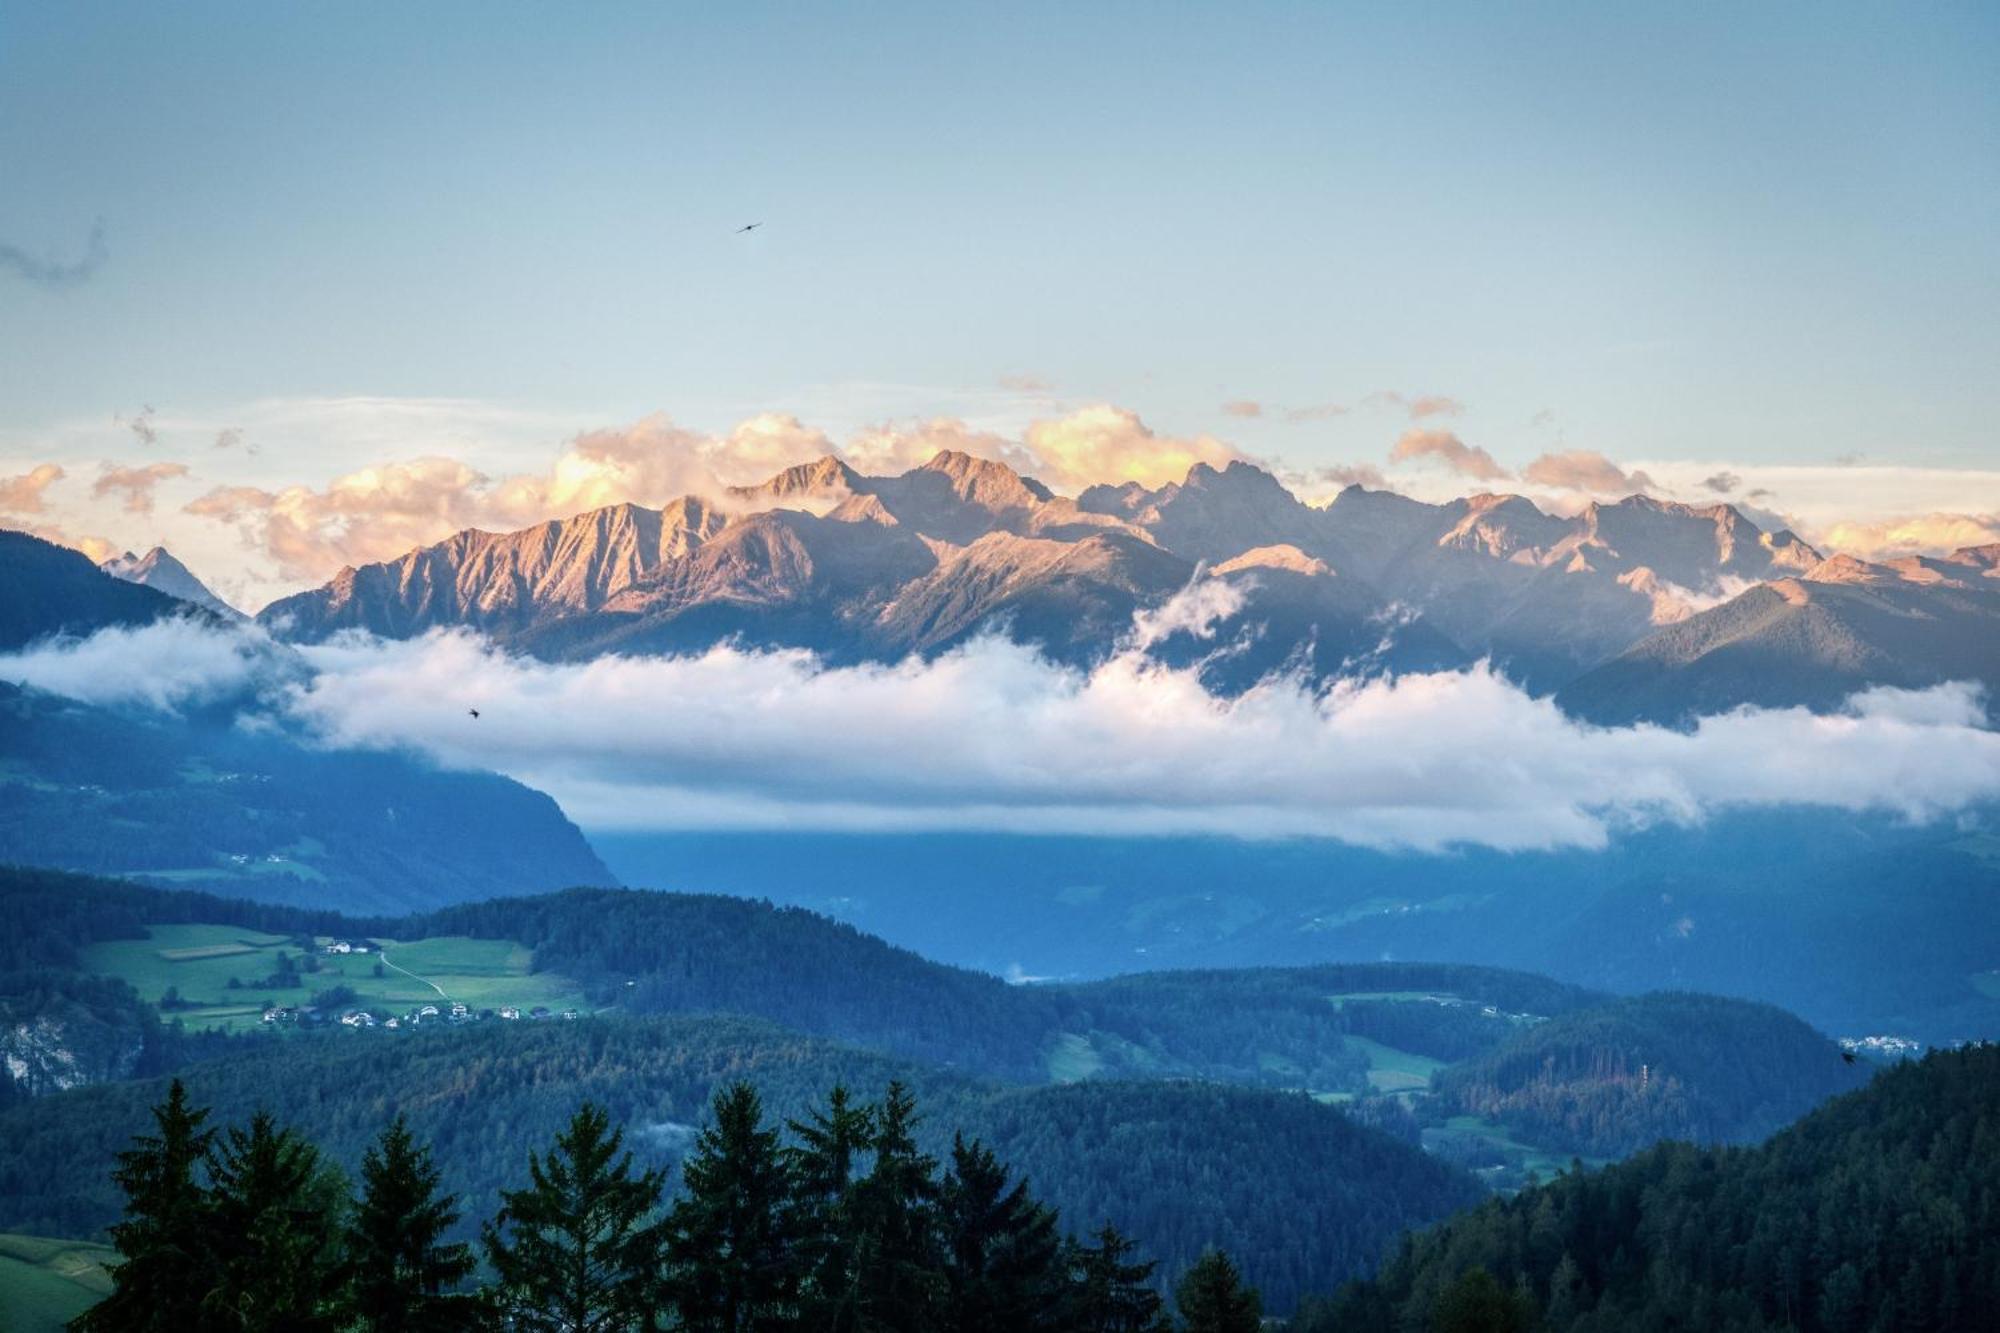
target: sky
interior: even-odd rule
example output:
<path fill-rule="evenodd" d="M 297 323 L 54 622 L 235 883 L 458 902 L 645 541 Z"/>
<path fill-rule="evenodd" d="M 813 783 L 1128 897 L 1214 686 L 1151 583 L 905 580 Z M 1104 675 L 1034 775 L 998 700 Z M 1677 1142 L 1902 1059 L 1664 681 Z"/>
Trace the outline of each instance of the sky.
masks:
<path fill-rule="evenodd" d="M 244 606 L 472 522 L 527 521 L 632 483 L 639 448 L 675 450 L 723 481 L 825 447 L 901 461 L 953 431 L 1077 486 L 1225 456 L 1258 459 L 1310 494 L 1354 478 L 1434 497 L 1500 485 L 1557 505 L 1626 488 L 1743 503 L 1862 554 L 2000 537 L 2000 11 L 1989 5 L 1526 6 L 1054 6 L 36 5 L 0 0 L 0 521 L 100 549 L 165 543 Z"/>

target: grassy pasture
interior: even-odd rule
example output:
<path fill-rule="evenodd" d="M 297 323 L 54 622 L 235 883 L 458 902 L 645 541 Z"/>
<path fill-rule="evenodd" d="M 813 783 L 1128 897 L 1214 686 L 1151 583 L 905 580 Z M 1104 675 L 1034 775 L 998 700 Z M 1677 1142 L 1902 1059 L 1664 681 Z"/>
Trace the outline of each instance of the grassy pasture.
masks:
<path fill-rule="evenodd" d="M 1382 1092 L 1403 1092 L 1428 1091 L 1434 1074 L 1445 1065 L 1444 1061 L 1396 1049 L 1364 1037 L 1350 1036 L 1346 1038 L 1350 1046 L 1366 1054 L 1370 1065 L 1368 1076 L 1371 1086 Z"/>
<path fill-rule="evenodd" d="M 309 1002 L 314 993 L 341 985 L 356 992 L 355 1007 L 397 1012 L 428 1003 L 462 1002 L 473 1008 L 521 1007 L 584 1008 L 587 1002 L 575 981 L 559 975 L 531 973 L 531 951 L 509 941 L 441 937 L 407 942 L 379 941 L 381 952 L 329 956 L 319 951 L 329 940 L 318 938 L 309 954 L 283 936 L 264 935 L 227 925 L 178 924 L 150 926 L 148 939 L 102 942 L 82 951 L 85 971 L 124 978 L 145 999 L 157 1004 L 171 987 L 186 1005 L 172 1013 L 190 1026 L 248 1027 L 258 1025 L 264 1002 L 292 1005 Z M 256 984 L 277 971 L 281 954 L 290 957 L 300 973 L 301 986 L 268 989 Z M 317 971 L 305 971 L 309 958 L 317 964 Z M 242 984 L 230 989 L 231 977 Z"/>
<path fill-rule="evenodd" d="M 0 1233 L 0 1327 L 11 1333 L 53 1333 L 109 1291 L 111 1285 L 103 1264 L 114 1256 L 109 1247 L 88 1243 Z"/>

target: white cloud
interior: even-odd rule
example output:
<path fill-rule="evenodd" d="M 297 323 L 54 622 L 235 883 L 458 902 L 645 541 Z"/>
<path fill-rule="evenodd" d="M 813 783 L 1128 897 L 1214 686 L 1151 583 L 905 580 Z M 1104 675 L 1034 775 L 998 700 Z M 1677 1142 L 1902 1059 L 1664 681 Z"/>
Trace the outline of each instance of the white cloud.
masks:
<path fill-rule="evenodd" d="M 1622 496 L 1650 491 L 1653 487 L 1652 479 L 1642 470 L 1625 471 L 1600 452 L 1588 450 L 1573 450 L 1565 452 L 1541 454 L 1522 469 L 1521 476 L 1524 481 L 1558 490 L 1575 491 L 1598 496 Z"/>
<path fill-rule="evenodd" d="M 0 679 L 99 705 L 140 707 L 169 712 L 274 686 L 295 675 L 303 664 L 252 624 L 217 627 L 197 617 L 169 617 L 140 627 L 104 629 L 85 637 L 47 640 L 15 653 L 0 655 Z"/>
<path fill-rule="evenodd" d="M 717 648 L 699 655 L 558 665 L 508 657 L 475 637 L 455 632 L 397 644 L 352 639 L 310 651 L 322 674 L 297 690 L 292 708 L 337 745 L 410 744 L 448 764 L 496 768 L 550 792 L 586 827 L 786 827 L 1323 837 L 1380 847 L 1435 849 L 1463 843 L 1510 849 L 1603 845 L 1613 828 L 1656 821 L 1693 822 L 1721 808 L 1799 804 L 1931 818 L 2000 796 L 2000 735 L 1982 729 L 1978 694 L 1964 687 L 1863 694 L 1841 715 L 1750 709 L 1704 720 L 1694 731 L 1580 726 L 1486 669 L 1340 684 L 1326 693 L 1280 677 L 1229 700 L 1208 694 L 1195 672 L 1158 667 L 1133 647 L 1088 673 L 1054 666 L 1023 646 L 987 638 L 933 661 L 829 668 L 808 654 Z"/>
<path fill-rule="evenodd" d="M 46 511 L 46 490 L 66 476 L 65 470 L 58 464 L 42 462 L 20 475 L 0 478 L 0 511 L 19 513 L 41 513 Z"/>
<path fill-rule="evenodd" d="M 172 620 L 0 656 L 0 677 L 99 704 L 164 709 L 247 697 L 333 746 L 408 747 L 454 767 L 496 769 L 549 792 L 585 827 L 903 829 L 1329 838 L 1389 849 L 1601 847 L 1615 829 L 1654 822 L 1692 823 L 1724 808 L 1805 805 L 1933 819 L 2000 797 L 2000 735 L 1984 728 L 1981 696 L 1969 686 L 1863 692 L 1838 714 L 1746 709 L 1703 720 L 1692 731 L 1581 726 L 1487 669 L 1311 686 L 1278 676 L 1234 698 L 1209 694 L 1195 671 L 1158 666 L 1142 648 L 1171 629 L 1207 633 L 1232 610 L 1227 583 L 1207 579 L 1136 627 L 1123 649 L 1093 671 L 1058 667 L 1020 644 L 987 637 L 935 660 L 831 668 L 808 653 L 716 648 L 698 655 L 553 664 L 510 656 L 464 631 L 396 643 L 351 636 L 295 653 L 251 628 Z"/>
<path fill-rule="evenodd" d="M 150 514 L 154 508 L 154 492 L 161 482 L 189 476 L 189 468 L 183 463 L 163 462 L 142 466 L 121 466 L 106 462 L 92 485 L 91 493 L 94 498 L 119 497 L 124 513 L 138 515 Z"/>
<path fill-rule="evenodd" d="M 1036 461 L 1036 473 L 1055 490 L 1073 494 L 1093 484 L 1116 484 L 1132 481 L 1151 487 L 1182 480 L 1195 464 L 1204 463 L 1220 468 L 1244 456 L 1234 448 L 1209 436 L 1185 438 L 1157 434 L 1134 412 L 1106 403 L 1080 409 L 1062 418 L 1035 422 L 1026 430 L 1023 446 Z"/>
<path fill-rule="evenodd" d="M 1485 449 L 1467 445 L 1454 432 L 1432 429 L 1411 428 L 1403 433 L 1391 450 L 1390 462 L 1398 463 L 1429 458 L 1438 460 L 1455 473 L 1480 481 L 1493 481 L 1508 477 L 1508 473 Z"/>

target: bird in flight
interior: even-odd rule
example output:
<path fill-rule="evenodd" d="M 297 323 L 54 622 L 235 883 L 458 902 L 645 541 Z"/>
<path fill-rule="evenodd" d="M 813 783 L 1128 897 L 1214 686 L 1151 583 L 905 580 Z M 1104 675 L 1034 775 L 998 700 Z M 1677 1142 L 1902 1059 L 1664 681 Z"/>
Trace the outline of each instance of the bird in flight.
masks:
<path fill-rule="evenodd" d="M 470 717 L 476 720 L 480 717 L 480 712 L 475 708 L 470 708 L 468 711 Z"/>
<path fill-rule="evenodd" d="M 1843 1051 L 1842 1056 L 1845 1063 L 1851 1065 L 1857 1062 L 1855 1054 L 1850 1051 Z"/>
<path fill-rule="evenodd" d="M 752 223 L 738 228 L 734 234 L 741 234 L 749 232 L 758 228 L 765 224 L 759 223 Z"/>

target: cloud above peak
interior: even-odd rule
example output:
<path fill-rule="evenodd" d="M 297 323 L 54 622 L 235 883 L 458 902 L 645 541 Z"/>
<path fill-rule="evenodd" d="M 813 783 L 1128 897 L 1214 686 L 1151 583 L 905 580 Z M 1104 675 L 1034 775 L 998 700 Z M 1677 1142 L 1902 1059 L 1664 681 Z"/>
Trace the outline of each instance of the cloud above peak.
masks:
<path fill-rule="evenodd" d="M 1468 445 L 1451 431 L 1413 427 L 1402 434 L 1391 449 L 1389 457 L 1392 463 L 1435 460 L 1454 473 L 1484 482 L 1499 480 L 1510 475 L 1485 449 Z"/>
<path fill-rule="evenodd" d="M 1653 480 L 1643 471 L 1625 471 L 1600 452 L 1588 450 L 1572 450 L 1558 453 L 1546 453 L 1531 461 L 1520 473 L 1522 480 L 1552 489 L 1575 491 L 1596 496 L 1622 496 L 1654 490 Z"/>
<path fill-rule="evenodd" d="M 47 504 L 45 494 L 50 487 L 67 476 L 64 468 L 54 463 L 44 463 L 35 466 L 26 473 L 0 479 L 0 512 L 23 514 L 37 514 L 45 512 Z"/>

